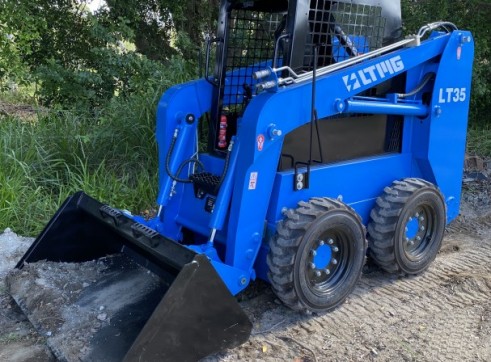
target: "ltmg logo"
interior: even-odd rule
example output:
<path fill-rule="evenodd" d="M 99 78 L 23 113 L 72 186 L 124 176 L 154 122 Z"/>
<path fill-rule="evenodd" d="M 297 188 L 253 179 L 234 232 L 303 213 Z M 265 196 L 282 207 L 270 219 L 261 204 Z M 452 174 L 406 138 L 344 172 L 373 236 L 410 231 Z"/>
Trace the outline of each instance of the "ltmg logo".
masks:
<path fill-rule="evenodd" d="M 354 72 L 349 75 L 343 76 L 343 80 L 348 91 L 356 90 L 364 86 L 370 85 L 372 83 L 385 78 L 389 75 L 392 75 L 401 71 L 405 69 L 404 64 L 400 56 L 396 56 L 390 59 L 365 68 L 356 72 Z"/>

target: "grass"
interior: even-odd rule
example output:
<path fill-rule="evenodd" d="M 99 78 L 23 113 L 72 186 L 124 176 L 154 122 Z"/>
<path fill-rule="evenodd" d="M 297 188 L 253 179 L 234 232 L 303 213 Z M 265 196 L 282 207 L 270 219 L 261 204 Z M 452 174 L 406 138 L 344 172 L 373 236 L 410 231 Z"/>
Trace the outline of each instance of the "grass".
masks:
<path fill-rule="evenodd" d="M 35 100 L 34 94 L 36 90 L 36 86 L 34 83 L 29 85 L 20 85 L 15 87 L 16 89 L 5 91 L 1 93 L 1 100 L 8 103 L 15 104 L 19 103 L 33 105 L 37 104 L 36 98 Z"/>
<path fill-rule="evenodd" d="M 21 116 L 0 114 L 0 231 L 8 227 L 20 235 L 33 236 L 38 234 L 69 195 L 81 190 L 104 203 L 139 214 L 153 208 L 158 190 L 158 158 L 155 137 L 155 115 L 157 104 L 164 90 L 174 84 L 182 83 L 194 77 L 194 65 L 176 57 L 171 59 L 163 66 L 150 67 L 151 75 L 145 75 L 146 79 L 135 78 L 134 91 L 123 98 L 115 96 L 98 110 L 87 104 L 83 107 L 72 105 L 67 110 L 58 105 L 37 114 L 37 118 L 27 120 Z M 17 93 L 0 94 L 0 100 L 11 104 L 20 103 L 36 104 L 33 85 Z"/>
<path fill-rule="evenodd" d="M 38 122 L 29 122 L 13 117 L 0 118 L 0 230 L 9 227 L 19 234 L 32 236 L 39 233 L 67 196 L 77 191 L 82 190 L 105 203 L 137 213 L 153 205 L 157 190 L 157 151 L 154 139 L 155 109 L 160 92 L 154 92 L 123 101 L 116 99 L 96 115 L 79 111 L 52 111 L 40 116 Z"/>
<path fill-rule="evenodd" d="M 0 343 L 5 344 L 7 344 L 17 342 L 23 339 L 24 337 L 17 333 L 9 332 L 11 333 L 8 333 L 0 335 Z"/>
<path fill-rule="evenodd" d="M 478 155 L 482 157 L 491 157 L 491 126 L 489 124 L 477 126 L 473 126 L 469 129 L 467 137 L 468 137 L 467 146 L 467 152 L 472 155 Z"/>

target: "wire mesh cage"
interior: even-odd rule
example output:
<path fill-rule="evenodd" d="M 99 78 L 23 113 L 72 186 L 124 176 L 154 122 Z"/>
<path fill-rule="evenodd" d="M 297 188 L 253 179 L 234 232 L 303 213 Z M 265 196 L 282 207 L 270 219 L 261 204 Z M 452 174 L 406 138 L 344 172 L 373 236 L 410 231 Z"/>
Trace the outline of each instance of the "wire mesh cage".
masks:
<path fill-rule="evenodd" d="M 382 47 L 386 20 L 382 15 L 382 7 L 358 4 L 349 1 L 345 2 L 318 0 L 310 0 L 309 25 L 310 30 L 307 39 L 305 49 L 304 67 L 302 70 L 308 71 L 312 70 L 314 64 L 313 47 L 318 47 L 317 67 L 321 67 L 344 60 L 350 57 L 362 54 Z"/>
<path fill-rule="evenodd" d="M 307 27 L 300 45 L 293 46 L 287 39 L 292 40 L 297 29 L 290 28 L 287 23 L 294 20 L 292 8 L 280 11 L 251 8 L 231 9 L 227 32 L 228 36 L 227 43 L 225 68 L 227 73 L 221 99 L 221 112 L 235 119 L 241 116 L 248 103 L 255 94 L 257 81 L 251 76 L 254 72 L 272 65 L 276 50 L 279 59 L 274 59 L 274 65 L 289 65 L 296 71 L 311 71 L 314 66 L 314 47 L 318 48 L 317 67 L 321 67 L 380 48 L 383 42 L 386 19 L 382 15 L 382 7 L 358 4 L 358 0 L 341 1 L 305 0 L 308 12 L 301 13 L 298 6 L 296 17 L 305 17 Z M 288 64 L 293 55 L 287 52 L 301 52 L 300 61 L 295 64 Z"/>
<path fill-rule="evenodd" d="M 243 110 L 254 94 L 257 81 L 253 79 L 252 74 L 257 71 L 271 65 L 274 54 L 275 42 L 278 35 L 283 31 L 285 14 L 242 9 L 232 10 L 229 25 L 226 67 L 228 72 L 223 97 L 223 110 L 232 115 L 240 116 Z"/>

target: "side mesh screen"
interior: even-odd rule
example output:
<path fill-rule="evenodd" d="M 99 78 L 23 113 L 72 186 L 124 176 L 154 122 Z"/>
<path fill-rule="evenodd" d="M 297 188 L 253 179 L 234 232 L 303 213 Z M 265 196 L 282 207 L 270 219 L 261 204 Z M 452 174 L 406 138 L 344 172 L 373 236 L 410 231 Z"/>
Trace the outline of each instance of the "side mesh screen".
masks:
<path fill-rule="evenodd" d="M 229 36 L 226 66 L 227 72 L 223 100 L 223 112 L 228 114 L 233 118 L 240 117 L 245 107 L 255 92 L 255 86 L 257 82 L 253 79 L 252 74 L 272 64 L 276 39 L 280 36 L 284 29 L 282 22 L 284 15 L 280 13 L 272 13 L 239 9 L 241 10 L 232 10 L 229 25 Z"/>

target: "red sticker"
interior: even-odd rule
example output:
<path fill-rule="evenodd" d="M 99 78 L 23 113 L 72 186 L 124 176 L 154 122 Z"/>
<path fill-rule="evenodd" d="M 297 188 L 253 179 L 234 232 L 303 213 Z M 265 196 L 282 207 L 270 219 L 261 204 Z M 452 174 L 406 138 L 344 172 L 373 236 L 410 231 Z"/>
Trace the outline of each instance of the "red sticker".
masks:
<path fill-rule="evenodd" d="M 261 134 L 257 136 L 257 147 L 258 151 L 262 151 L 264 146 L 265 138 L 263 134 Z"/>

